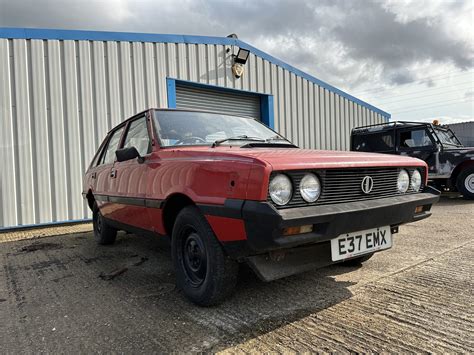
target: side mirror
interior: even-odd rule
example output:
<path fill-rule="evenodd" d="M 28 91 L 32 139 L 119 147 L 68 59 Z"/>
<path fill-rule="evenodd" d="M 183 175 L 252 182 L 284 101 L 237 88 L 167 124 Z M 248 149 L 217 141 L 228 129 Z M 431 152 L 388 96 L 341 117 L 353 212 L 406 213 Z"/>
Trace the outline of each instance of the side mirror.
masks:
<path fill-rule="evenodd" d="M 144 162 L 144 158 L 140 156 L 140 155 L 136 148 L 132 146 L 127 148 L 120 149 L 115 152 L 116 153 L 117 161 L 120 162 L 126 161 L 137 158 L 139 163 L 143 163 Z"/>

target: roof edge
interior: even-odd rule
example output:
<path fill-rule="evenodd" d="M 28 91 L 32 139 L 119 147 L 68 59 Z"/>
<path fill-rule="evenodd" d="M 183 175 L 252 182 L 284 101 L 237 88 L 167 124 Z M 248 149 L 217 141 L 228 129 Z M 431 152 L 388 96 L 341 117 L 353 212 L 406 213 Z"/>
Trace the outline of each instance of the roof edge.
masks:
<path fill-rule="evenodd" d="M 0 38 L 17 39 L 67 40 L 111 41 L 145 42 L 168 43 L 206 44 L 225 45 L 234 45 L 249 50 L 254 54 L 303 78 L 358 104 L 378 113 L 388 120 L 392 115 L 331 85 L 286 63 L 281 60 L 266 53 L 238 39 L 223 37 L 188 35 L 121 32 L 98 31 L 78 30 L 50 29 L 0 27 Z"/>

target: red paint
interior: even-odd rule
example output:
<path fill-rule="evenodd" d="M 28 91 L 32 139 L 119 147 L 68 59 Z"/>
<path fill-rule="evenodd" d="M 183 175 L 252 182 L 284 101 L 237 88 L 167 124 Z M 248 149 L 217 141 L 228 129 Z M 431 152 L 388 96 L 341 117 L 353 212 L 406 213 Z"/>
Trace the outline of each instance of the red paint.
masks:
<path fill-rule="evenodd" d="M 207 219 L 218 239 L 223 242 L 245 240 L 247 239 L 243 220 L 224 217 L 207 215 L 206 216 Z"/>
<path fill-rule="evenodd" d="M 163 209 L 153 208 L 148 208 L 147 210 L 149 221 L 150 219 L 150 228 L 144 228 L 165 236 L 167 233 L 164 226 L 163 217 Z"/>
<path fill-rule="evenodd" d="M 134 160 L 88 168 L 84 178 L 84 192 L 122 197 L 165 200 L 176 194 L 185 195 L 195 203 L 222 205 L 226 199 L 234 199 L 264 201 L 267 197 L 269 178 L 272 171 L 366 167 L 393 167 L 400 166 L 423 167 L 427 170 L 426 163 L 418 159 L 401 156 L 370 153 L 338 151 L 324 151 L 284 148 L 246 148 L 224 145 L 213 148 L 206 146 L 196 146 L 165 148 L 160 148 L 150 119 L 147 124 L 153 144 L 151 153 L 145 156 L 145 161 L 141 164 Z M 164 234 L 165 230 L 161 209 L 136 206 L 109 202 L 102 205 L 101 210 L 106 217 L 144 229 Z M 214 230 L 221 240 L 241 240 L 233 238 L 242 238 L 242 221 L 226 218 L 223 224 L 222 217 L 209 217 Z M 117 171 L 116 178 L 110 177 L 113 170 Z M 151 109 L 147 114 L 151 118 Z"/>

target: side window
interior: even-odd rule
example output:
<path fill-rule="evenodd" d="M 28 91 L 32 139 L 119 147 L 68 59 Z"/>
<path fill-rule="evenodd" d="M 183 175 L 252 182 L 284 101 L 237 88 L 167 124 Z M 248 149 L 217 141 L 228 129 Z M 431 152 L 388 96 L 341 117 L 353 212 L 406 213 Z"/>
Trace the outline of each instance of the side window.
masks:
<path fill-rule="evenodd" d="M 406 148 L 404 149 L 414 148 L 429 147 L 433 145 L 433 144 L 428 133 L 425 129 L 416 129 L 418 130 L 407 131 L 403 131 L 399 133 L 400 141 L 400 148 Z"/>
<path fill-rule="evenodd" d="M 125 139 L 124 144 L 124 148 L 135 147 L 141 156 L 147 155 L 150 151 L 150 141 L 148 132 L 146 118 L 142 117 L 135 120 L 130 123 Z"/>
<path fill-rule="evenodd" d="M 353 135 L 353 149 L 359 151 L 375 152 L 386 151 L 391 151 L 394 147 L 394 142 L 393 135 L 390 131 L 390 133 L 379 133 L 363 135 Z"/>
<path fill-rule="evenodd" d="M 93 168 L 97 166 L 100 162 L 102 158 L 104 149 L 105 149 L 106 144 L 105 140 L 107 139 L 105 137 L 104 140 L 100 145 L 99 148 L 96 153 L 90 165 L 90 168 Z"/>
<path fill-rule="evenodd" d="M 121 136 L 123 131 L 123 127 L 114 132 L 109 140 L 107 147 L 103 156 L 102 164 L 106 164 L 113 163 L 115 160 L 115 151 L 118 149 L 120 141 Z"/>

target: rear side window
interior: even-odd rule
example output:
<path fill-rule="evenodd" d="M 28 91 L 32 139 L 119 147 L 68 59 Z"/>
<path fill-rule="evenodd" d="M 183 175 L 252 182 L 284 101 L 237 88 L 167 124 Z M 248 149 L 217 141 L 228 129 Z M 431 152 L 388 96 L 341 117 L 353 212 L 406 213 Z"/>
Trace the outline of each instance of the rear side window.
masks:
<path fill-rule="evenodd" d="M 104 139 L 94 157 L 93 160 L 90 165 L 91 168 L 97 166 L 101 160 L 103 156 L 103 152 L 106 145 L 105 139 Z"/>
<path fill-rule="evenodd" d="M 417 129 L 419 130 L 405 131 L 400 132 L 400 147 L 406 149 L 413 148 L 428 147 L 433 145 L 433 144 L 428 133 L 425 129 Z"/>
<path fill-rule="evenodd" d="M 150 151 L 150 141 L 148 132 L 146 118 L 142 117 L 135 120 L 130 123 L 125 139 L 124 144 L 124 148 L 135 147 L 141 156 L 147 155 Z"/>
<path fill-rule="evenodd" d="M 115 160 L 115 152 L 118 148 L 120 143 L 120 139 L 122 135 L 123 129 L 123 127 L 113 132 L 111 137 L 112 138 L 110 138 L 106 149 L 103 158 L 102 163 L 105 164 L 113 163 Z"/>
<path fill-rule="evenodd" d="M 395 145 L 394 140 L 394 136 L 392 132 L 384 133 L 378 133 L 363 135 L 353 135 L 353 150 L 359 151 L 374 152 L 390 151 L 393 150 Z"/>

